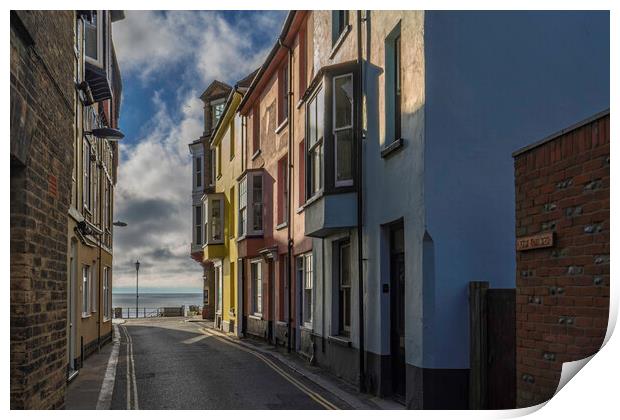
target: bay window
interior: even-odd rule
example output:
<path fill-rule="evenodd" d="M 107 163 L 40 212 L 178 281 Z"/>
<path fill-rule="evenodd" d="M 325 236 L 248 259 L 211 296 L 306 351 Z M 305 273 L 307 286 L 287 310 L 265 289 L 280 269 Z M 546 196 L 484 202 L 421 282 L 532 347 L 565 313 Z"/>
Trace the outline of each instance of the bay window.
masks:
<path fill-rule="evenodd" d="M 224 215 L 224 196 L 221 192 L 217 194 L 211 194 L 207 196 L 205 214 L 205 225 L 206 243 L 207 245 L 214 244 L 222 244 L 224 237 L 224 222 L 225 224 Z"/>
<path fill-rule="evenodd" d="M 194 243 L 200 245 L 203 243 L 202 232 L 202 206 L 199 205 L 194 207 Z"/>
<path fill-rule="evenodd" d="M 260 316 L 262 313 L 262 260 L 256 260 L 251 262 L 251 302 L 252 306 L 251 310 L 253 314 Z"/>
<path fill-rule="evenodd" d="M 239 232 L 239 239 L 247 235 L 263 235 L 263 178 L 262 171 L 250 171 L 239 181 L 239 224 L 238 228 Z"/>
<path fill-rule="evenodd" d="M 324 95 L 322 87 L 309 102 L 307 109 L 307 145 L 308 151 L 307 164 L 307 194 L 309 198 L 319 193 L 323 188 L 323 166 L 324 108 Z"/>
<path fill-rule="evenodd" d="M 202 158 L 201 156 L 197 156 L 194 160 L 195 174 L 195 182 L 194 184 L 196 189 L 201 188 L 202 186 Z"/>
<path fill-rule="evenodd" d="M 335 186 L 348 186 L 353 185 L 353 169 L 352 165 L 353 145 L 353 111 L 354 107 L 353 98 L 353 74 L 340 75 L 333 78 L 333 131 L 335 146 Z"/>

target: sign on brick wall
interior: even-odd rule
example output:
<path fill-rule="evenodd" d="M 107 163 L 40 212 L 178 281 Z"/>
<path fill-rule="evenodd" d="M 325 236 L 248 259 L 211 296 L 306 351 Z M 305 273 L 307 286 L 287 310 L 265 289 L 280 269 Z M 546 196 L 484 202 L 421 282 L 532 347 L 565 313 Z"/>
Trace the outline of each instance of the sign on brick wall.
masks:
<path fill-rule="evenodd" d="M 544 233 L 525 237 L 517 238 L 516 247 L 517 251 L 524 251 L 534 249 L 552 247 L 554 242 L 553 232 L 546 232 Z"/>

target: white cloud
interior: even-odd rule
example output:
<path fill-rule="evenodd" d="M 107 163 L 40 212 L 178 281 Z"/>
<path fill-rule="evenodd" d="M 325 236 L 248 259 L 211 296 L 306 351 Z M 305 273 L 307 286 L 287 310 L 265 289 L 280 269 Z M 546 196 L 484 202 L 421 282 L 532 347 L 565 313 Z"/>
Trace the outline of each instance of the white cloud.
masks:
<path fill-rule="evenodd" d="M 256 44 L 256 36 L 269 39 L 268 45 L 275 41 L 278 36 L 284 13 L 280 11 L 258 12 L 245 12 L 233 19 L 225 19 L 221 11 L 126 11 L 126 18 L 114 24 L 114 39 L 122 72 L 136 73 L 143 82 L 151 81 L 157 74 L 181 63 L 187 63 L 183 77 L 209 84 L 214 78 L 230 82 L 240 79 L 258 67 L 266 55 L 268 46 L 263 45 L 260 49 Z"/>
<path fill-rule="evenodd" d="M 114 24 L 115 45 L 125 85 L 138 82 L 148 89 L 152 89 L 151 99 L 155 113 L 146 121 L 140 122 L 142 137 L 121 143 L 117 186 L 115 192 L 115 217 L 128 223 L 127 227 L 115 229 L 114 250 L 114 288 L 126 288 L 135 286 L 135 258 L 141 258 L 140 286 L 154 288 L 202 288 L 202 268 L 189 257 L 191 237 L 191 161 L 187 144 L 201 136 L 203 126 L 202 115 L 203 105 L 198 96 L 214 78 L 231 83 L 244 77 L 259 66 L 278 34 L 283 16 L 283 12 L 247 13 L 225 20 L 221 12 L 176 12 L 128 11 L 124 20 Z M 130 103 L 140 103 L 135 97 Z"/>

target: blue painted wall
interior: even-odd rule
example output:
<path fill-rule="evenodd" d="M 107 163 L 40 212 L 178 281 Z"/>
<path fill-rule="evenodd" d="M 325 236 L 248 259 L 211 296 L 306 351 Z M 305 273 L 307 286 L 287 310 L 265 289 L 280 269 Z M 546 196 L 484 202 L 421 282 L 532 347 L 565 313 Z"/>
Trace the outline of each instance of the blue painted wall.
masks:
<path fill-rule="evenodd" d="M 425 18 L 426 97 L 425 114 L 425 174 L 424 191 L 427 231 L 433 239 L 435 262 L 435 311 L 432 343 L 425 343 L 425 350 L 432 353 L 432 367 L 465 368 L 469 366 L 469 339 L 467 285 L 471 280 L 487 280 L 494 287 L 515 287 L 515 229 L 514 174 L 512 152 L 609 107 L 609 14 L 605 12 L 427 12 Z"/>

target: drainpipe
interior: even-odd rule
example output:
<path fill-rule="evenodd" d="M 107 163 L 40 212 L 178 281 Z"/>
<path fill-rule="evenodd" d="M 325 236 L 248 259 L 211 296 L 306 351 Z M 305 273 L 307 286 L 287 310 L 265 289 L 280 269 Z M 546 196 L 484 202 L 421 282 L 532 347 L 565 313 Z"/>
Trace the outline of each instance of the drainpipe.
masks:
<path fill-rule="evenodd" d="M 357 10 L 357 59 L 359 68 L 358 83 L 358 91 L 360 95 L 358 103 L 358 111 L 356 115 L 358 134 L 357 151 L 357 183 L 358 187 L 357 200 L 357 228 L 358 250 L 358 301 L 359 323 L 359 392 L 365 392 L 365 356 L 364 311 L 364 297 L 362 236 L 363 232 L 363 213 L 362 209 L 363 203 L 363 182 L 362 159 L 363 161 L 362 145 L 363 131 L 361 125 L 362 121 L 361 114 L 363 111 L 363 74 L 364 68 L 362 58 L 362 39 L 361 32 L 362 18 L 361 11 Z"/>
<path fill-rule="evenodd" d="M 287 267 L 286 278 L 288 290 L 287 327 L 287 352 L 291 352 L 292 326 L 291 328 L 292 314 L 291 308 L 292 304 L 291 270 L 292 266 L 293 238 L 292 237 L 292 216 L 291 212 L 292 204 L 291 195 L 292 153 L 293 117 L 292 99 L 293 101 L 292 82 L 293 52 L 290 46 L 284 44 L 282 37 L 278 37 L 278 44 L 288 50 L 288 93 L 288 108 L 287 112 L 288 124 L 288 140 L 287 163 L 287 242 Z"/>

